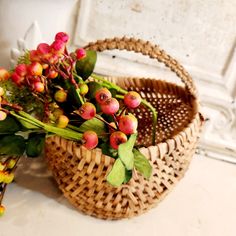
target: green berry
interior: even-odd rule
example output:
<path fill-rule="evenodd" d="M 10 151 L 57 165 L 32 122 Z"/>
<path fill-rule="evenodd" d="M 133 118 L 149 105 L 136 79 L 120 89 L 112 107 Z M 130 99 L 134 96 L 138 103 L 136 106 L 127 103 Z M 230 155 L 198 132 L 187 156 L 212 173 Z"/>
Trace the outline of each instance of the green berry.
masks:
<path fill-rule="evenodd" d="M 89 90 L 88 86 L 86 86 L 88 85 L 84 83 L 80 85 L 80 93 L 82 96 L 87 94 Z"/>
<path fill-rule="evenodd" d="M 4 215 L 5 211 L 5 207 L 2 205 L 0 205 L 0 217 Z"/>
<path fill-rule="evenodd" d="M 58 102 L 65 102 L 67 98 L 67 94 L 65 90 L 61 89 L 62 90 L 58 90 L 54 95 L 55 100 Z"/>
<path fill-rule="evenodd" d="M 12 182 L 14 178 L 14 174 L 12 173 L 5 173 L 4 181 L 3 182 L 7 184 L 11 183 Z"/>
<path fill-rule="evenodd" d="M 57 127 L 60 128 L 64 128 L 68 125 L 69 121 L 68 117 L 64 115 L 60 115 L 57 120 Z"/>
<path fill-rule="evenodd" d="M 7 166 L 10 170 L 11 169 L 15 166 L 16 162 L 16 159 L 10 159 L 10 160 L 7 164 Z"/>

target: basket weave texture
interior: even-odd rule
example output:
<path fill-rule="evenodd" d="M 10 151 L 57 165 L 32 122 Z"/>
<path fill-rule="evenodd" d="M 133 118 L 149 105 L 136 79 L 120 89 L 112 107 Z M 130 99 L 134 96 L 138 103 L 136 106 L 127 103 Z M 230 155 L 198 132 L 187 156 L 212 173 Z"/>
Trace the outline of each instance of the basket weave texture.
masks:
<path fill-rule="evenodd" d="M 163 199 L 167 194 L 184 175 L 189 165 L 195 150 L 197 142 L 203 121 L 202 117 L 199 112 L 199 108 L 194 83 L 189 75 L 177 61 L 173 59 L 157 46 L 154 46 L 148 42 L 133 39 L 121 38 L 113 38 L 89 44 L 86 48 L 101 51 L 108 49 L 116 49 L 140 52 L 162 62 L 180 77 L 185 87 L 178 86 L 175 84 L 159 80 L 143 78 L 106 78 L 109 80 L 115 82 L 124 89 L 137 91 L 157 109 L 158 117 L 156 139 L 156 146 L 151 146 L 152 122 L 152 114 L 146 107 L 141 106 L 133 111 L 136 115 L 139 121 L 138 134 L 138 144 L 145 146 L 139 149 L 149 160 L 153 168 L 153 173 L 149 180 L 144 179 L 142 175 L 134 171 L 133 176 L 129 183 L 117 188 L 110 186 L 106 181 L 106 177 L 112 168 L 115 160 L 109 156 L 103 155 L 100 149 L 88 150 L 77 143 L 55 136 L 48 138 L 46 142 L 46 152 L 45 156 L 51 170 L 57 182 L 65 197 L 77 208 L 86 214 L 105 219 L 114 219 L 129 218 L 142 213 L 153 207 Z"/>

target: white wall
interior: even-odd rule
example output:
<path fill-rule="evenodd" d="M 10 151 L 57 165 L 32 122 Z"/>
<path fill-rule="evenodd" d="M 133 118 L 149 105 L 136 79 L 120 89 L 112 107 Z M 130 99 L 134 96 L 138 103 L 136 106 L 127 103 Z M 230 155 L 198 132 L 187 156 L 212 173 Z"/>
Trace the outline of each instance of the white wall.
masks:
<path fill-rule="evenodd" d="M 108 37 L 121 36 L 125 35 L 148 40 L 159 45 L 183 64 L 193 77 L 197 85 L 206 117 L 210 119 L 206 124 L 204 134 L 201 140 L 201 150 L 204 154 L 219 158 L 236 157 L 236 105 L 235 101 L 236 93 L 236 29 L 235 25 L 236 19 L 236 0 L 227 1 L 217 0 L 177 0 L 173 1 L 159 0 L 68 0 L 43 0 L 39 1 L 27 0 L 0 0 L 0 65 L 7 65 L 9 61 L 9 52 L 12 47 L 16 47 L 17 39 L 22 38 L 31 24 L 36 20 L 37 24 L 26 34 L 26 43 L 29 47 L 37 43 L 42 35 L 47 42 L 52 41 L 53 35 L 59 31 L 67 31 L 71 36 L 71 46 L 85 45 L 87 42 Z M 108 74 L 123 74 L 142 75 L 161 78 L 167 75 L 166 71 L 151 61 L 143 60 L 143 57 L 131 55 L 129 56 L 115 52 L 117 58 L 111 61 L 111 54 L 106 54 L 98 64 L 97 71 Z M 123 56 L 127 58 L 129 62 L 122 60 Z"/>

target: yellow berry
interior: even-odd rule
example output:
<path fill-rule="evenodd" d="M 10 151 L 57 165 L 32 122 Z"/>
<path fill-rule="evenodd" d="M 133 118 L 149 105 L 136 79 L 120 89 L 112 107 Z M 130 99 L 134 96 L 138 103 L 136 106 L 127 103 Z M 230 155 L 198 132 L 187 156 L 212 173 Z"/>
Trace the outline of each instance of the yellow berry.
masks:
<path fill-rule="evenodd" d="M 12 182 L 14 178 L 14 174 L 12 173 L 6 173 L 4 179 L 4 181 L 3 182 L 7 184 L 11 183 Z"/>
<path fill-rule="evenodd" d="M 0 217 L 4 215 L 5 211 L 5 207 L 2 205 L 0 205 Z"/>
<path fill-rule="evenodd" d="M 7 167 L 10 169 L 11 169 L 15 166 L 16 162 L 16 160 L 14 159 L 9 159 L 11 160 L 7 163 Z"/>

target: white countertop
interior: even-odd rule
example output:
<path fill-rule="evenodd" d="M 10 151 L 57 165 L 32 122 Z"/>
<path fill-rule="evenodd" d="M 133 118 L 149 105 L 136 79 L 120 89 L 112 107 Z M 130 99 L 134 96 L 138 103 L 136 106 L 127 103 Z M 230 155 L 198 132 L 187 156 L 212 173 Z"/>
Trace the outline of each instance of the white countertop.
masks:
<path fill-rule="evenodd" d="M 169 236 L 236 236 L 236 165 L 231 164 L 196 155 L 195 156 L 186 175 L 172 192 L 156 208 L 141 216 L 130 219 L 115 221 L 104 221 L 81 214 L 68 204 L 66 200 L 62 197 L 53 180 L 48 174 L 45 167 L 41 159 L 33 159 L 24 161 L 22 164 L 25 168 L 19 167 L 15 183 L 11 184 L 8 188 L 5 197 L 4 204 L 7 208 L 5 216 L 0 219 L 0 236 L 59 236 L 63 235 L 70 236 L 94 236 L 124 236 L 128 235 Z"/>

